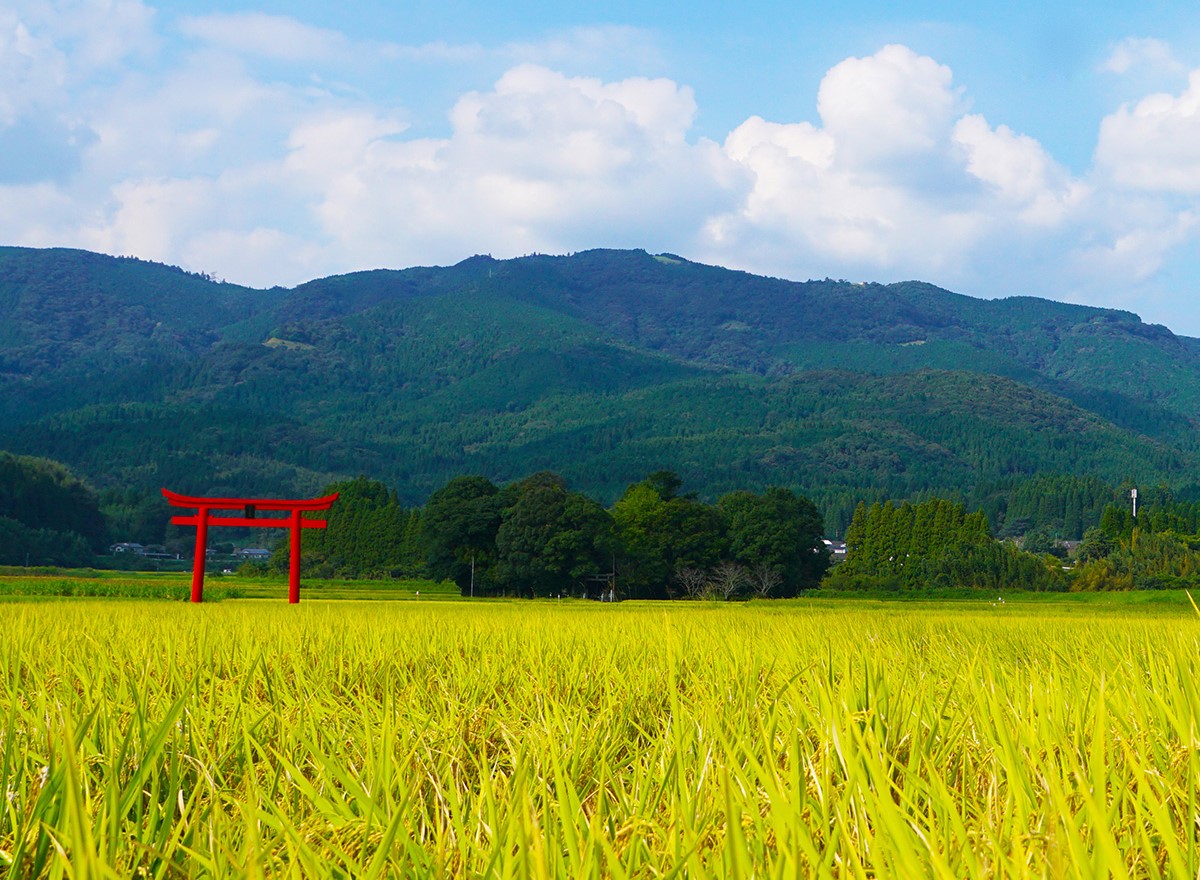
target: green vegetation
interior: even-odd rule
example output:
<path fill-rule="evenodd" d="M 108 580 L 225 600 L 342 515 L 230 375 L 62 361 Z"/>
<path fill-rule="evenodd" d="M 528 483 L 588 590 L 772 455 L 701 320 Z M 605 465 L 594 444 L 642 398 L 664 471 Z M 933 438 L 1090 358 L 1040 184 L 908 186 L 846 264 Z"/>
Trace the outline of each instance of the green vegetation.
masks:
<path fill-rule="evenodd" d="M 396 492 L 378 482 L 359 477 L 354 480 L 331 484 L 319 492 L 323 496 L 338 492 L 339 500 L 324 517 L 328 524 L 327 528 L 306 533 L 303 544 L 304 567 L 309 576 L 327 578 L 335 576 L 365 578 L 397 577 L 421 572 L 420 511 L 401 508 Z M 284 574 L 288 569 L 287 552 L 273 554 L 271 563 L 273 571 Z"/>
<path fill-rule="evenodd" d="M 1196 749 L 1199 620 L 1175 604 L 1061 614 L 1056 603 L 884 606 L 806 601 L 748 605 L 543 603 L 309 603 L 297 608 L 244 601 L 196 608 L 163 603 L 6 604 L 0 636 L 0 790 L 0 874 L 11 877 L 331 877 L 472 876 L 580 878 L 654 876 L 1195 876 L 1200 860 L 1193 820 L 1200 770 Z"/>
<path fill-rule="evenodd" d="M 457 477 L 429 498 L 421 531 L 431 575 L 456 580 L 464 595 L 589 596 L 596 598 L 664 598 L 668 596 L 719 593 L 725 598 L 788 596 L 817 585 L 829 562 L 821 541 L 822 521 L 811 501 L 775 487 L 759 495 L 746 491 L 726 495 L 714 506 L 677 493 L 682 481 L 673 472 L 661 471 L 630 487 L 610 512 L 583 494 L 570 491 L 561 476 L 542 472 L 500 490 L 482 477 Z"/>
<path fill-rule="evenodd" d="M 105 525 L 95 494 L 58 462 L 0 452 L 0 565 L 45 564 L 70 566 L 88 564 L 96 550 L 100 549 L 105 537 Z"/>
<path fill-rule="evenodd" d="M 1193 489 L 1176 496 L 1164 487 L 1150 487 L 1136 524 L 1128 507 L 1113 501 L 1126 493 L 1092 479 L 1040 477 L 1005 490 L 993 486 L 982 493 L 986 510 L 1010 529 L 1025 527 L 1017 542 L 994 540 L 987 512 L 941 497 L 918 502 L 859 503 L 845 533 L 850 556 L 823 582 L 829 563 L 821 514 L 811 501 L 784 488 L 726 493 L 714 505 L 680 492 L 683 480 L 671 471 L 659 471 L 628 487 L 611 509 L 568 487 L 563 477 L 546 471 L 500 488 L 482 476 L 456 477 L 432 494 L 424 508 L 406 508 L 386 484 L 363 477 L 324 486 L 322 494 L 338 492 L 341 498 L 328 515 L 329 528 L 308 534 L 301 563 L 305 577 L 389 580 L 426 577 L 456 583 L 463 595 L 588 596 L 595 598 L 788 597 L 819 586 L 835 592 L 897 590 L 942 593 L 962 588 L 990 590 L 1114 590 L 1200 587 L 1200 536 L 1194 532 L 1200 513 Z M 30 521 L 70 526 L 74 522 L 110 535 L 164 541 L 153 556 L 132 552 L 96 557 L 81 533 L 40 528 L 0 517 L 0 565 L 102 565 L 128 571 L 187 571 L 192 543 L 190 531 L 166 526 L 169 511 L 161 499 L 109 490 L 100 509 L 95 495 L 57 463 L 9 456 L 0 460 L 10 508 Z M 210 545 L 221 554 L 208 560 L 210 574 L 283 575 L 289 564 L 286 536 L 251 536 L 256 543 L 276 543 L 269 564 L 237 558 L 232 540 Z M 244 544 L 250 536 L 235 529 L 224 535 Z M 1080 541 L 1066 542 L 1087 526 Z"/>
<path fill-rule="evenodd" d="M 0 569 L 0 600 L 86 598 L 105 598 L 186 601 L 190 596 L 190 577 L 179 574 L 133 573 L 47 567 L 31 569 L 9 567 Z M 219 577 L 216 584 L 210 582 L 205 591 L 205 601 L 220 601 L 245 595 L 240 583 L 221 583 Z"/>
<path fill-rule="evenodd" d="M 186 601 L 190 598 L 191 573 L 120 572 L 89 569 L 64 569 L 49 567 L 32 569 L 0 567 L 0 600 L 103 598 Z M 385 578 L 369 579 L 310 578 L 302 582 L 303 601 L 354 600 L 431 600 L 457 598 L 460 592 L 454 584 L 421 578 Z M 204 590 L 204 602 L 232 599 L 268 599 L 284 601 L 288 598 L 287 578 L 251 571 L 239 571 L 228 576 L 210 572 Z"/>
<path fill-rule="evenodd" d="M 510 503 L 501 510 L 499 527 L 495 534 L 496 586 L 503 592 L 535 597 L 566 594 L 587 576 L 602 572 L 615 549 L 611 537 L 611 517 L 598 503 L 579 493 L 568 491 L 565 482 L 553 473 L 536 474 L 514 486 L 510 494 Z"/>
<path fill-rule="evenodd" d="M 967 543 L 899 579 L 938 589 L 955 580 L 987 587 L 1019 580 L 1048 589 L 1061 587 L 1063 564 L 1077 589 L 1193 584 L 1190 557 L 1200 529 L 1200 443 L 1200 344 L 1123 313 L 1026 298 L 982 302 L 917 283 L 784 282 L 636 251 L 591 251 L 566 257 L 473 258 L 453 267 L 370 272 L 318 280 L 291 290 L 252 291 L 160 265 L 75 251 L 0 248 L 0 301 L 11 317 L 0 332 L 0 446 L 13 451 L 0 459 L 0 563 L 86 565 L 106 544 L 132 540 L 172 555 L 189 553 L 188 536 L 168 525 L 159 487 L 205 496 L 299 496 L 340 489 L 329 532 L 306 537 L 305 570 L 313 576 L 449 578 L 470 591 L 473 570 L 484 592 L 558 594 L 615 574 L 621 594 L 644 597 L 701 593 L 791 595 L 819 581 L 822 559 L 784 551 L 804 544 L 789 528 L 846 535 L 857 507 L 945 500 L 986 516 L 991 534 L 1057 557 L 1038 568 L 1012 548 L 985 541 Z M 492 494 L 477 510 L 452 497 L 462 474 L 477 474 Z M 1075 560 L 1064 545 L 1099 526 L 1114 545 Z M 1124 501 L 1133 485 L 1143 491 L 1139 556 Z M 644 476 L 656 470 L 677 475 L 689 494 L 650 485 Z M 784 495 L 811 501 L 816 510 L 784 514 Z M 855 576 L 897 584 L 898 573 L 875 568 Z"/>
<path fill-rule="evenodd" d="M 782 486 L 814 500 L 833 533 L 845 531 L 856 503 L 944 496 L 984 509 L 1000 534 L 987 494 L 1042 475 L 1183 487 L 1194 481 L 1200 462 L 1194 423 L 1200 412 L 1200 345 L 1122 313 L 1024 298 L 982 302 L 921 284 L 859 285 L 830 280 L 793 283 L 627 250 L 501 261 L 478 257 L 452 267 L 361 273 L 311 282 L 293 290 L 249 291 L 162 266 L 77 252 L 0 249 L 0 303 L 12 306 L 0 343 L 0 447 L 62 461 L 104 493 L 153 493 L 164 484 L 192 494 L 295 495 L 365 474 L 394 488 L 399 504 L 411 509 L 458 474 L 480 473 L 499 486 L 551 469 L 577 490 L 607 506 L 653 468 L 672 470 L 709 503 L 730 492 Z M 1093 498 L 1079 497 L 1062 528 L 1087 527 Z M 134 527 L 139 500 L 113 498 L 111 508 Z"/>
<path fill-rule="evenodd" d="M 969 515 L 963 507 L 944 500 L 933 500 L 920 503 L 860 505 L 846 534 L 847 560 L 835 569 L 826 586 L 834 590 L 870 589 L 935 590 L 968 587 L 992 591 L 1017 589 L 1038 590 L 1063 590 L 1068 586 L 1058 561 L 1052 555 L 1048 561 L 991 538 L 986 518 L 980 511 Z"/>

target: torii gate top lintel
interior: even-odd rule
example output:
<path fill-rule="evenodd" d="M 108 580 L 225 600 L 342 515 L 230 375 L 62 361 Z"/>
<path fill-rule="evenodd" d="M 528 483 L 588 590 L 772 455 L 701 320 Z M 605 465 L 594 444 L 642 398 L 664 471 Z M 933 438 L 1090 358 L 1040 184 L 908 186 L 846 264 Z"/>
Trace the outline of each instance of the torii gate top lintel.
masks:
<path fill-rule="evenodd" d="M 287 527 L 290 531 L 289 603 L 299 602 L 300 534 L 303 528 L 326 528 L 327 521 L 303 518 L 303 513 L 327 510 L 339 498 L 339 493 L 313 499 L 264 499 L 197 497 L 182 495 L 163 488 L 162 493 L 171 507 L 192 508 L 196 510 L 195 514 L 173 516 L 170 522 L 175 525 L 194 525 L 197 529 L 191 601 L 202 602 L 204 570 L 207 552 L 207 530 L 209 526 L 264 527 Z M 290 516 L 257 518 L 257 511 L 287 511 Z M 232 511 L 241 508 L 243 516 L 210 516 L 211 511 Z"/>
<path fill-rule="evenodd" d="M 319 498 L 290 500 L 278 499 L 248 499 L 186 496 L 163 488 L 162 493 L 171 506 L 197 508 L 205 507 L 211 510 L 233 510 L 239 508 L 253 507 L 259 510 L 296 510 L 307 511 L 326 510 L 338 499 L 340 492 Z"/>

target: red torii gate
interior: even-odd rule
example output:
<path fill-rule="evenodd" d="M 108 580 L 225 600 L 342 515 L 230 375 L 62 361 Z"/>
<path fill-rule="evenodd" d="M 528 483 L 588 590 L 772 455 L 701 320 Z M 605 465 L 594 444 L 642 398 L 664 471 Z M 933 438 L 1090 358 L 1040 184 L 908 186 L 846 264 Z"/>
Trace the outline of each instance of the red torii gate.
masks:
<path fill-rule="evenodd" d="M 300 500 L 211 498 L 182 496 L 163 487 L 162 493 L 172 507 L 195 508 L 196 514 L 172 516 L 170 523 L 176 525 L 193 525 L 197 527 L 191 599 L 194 603 L 202 602 L 204 574 L 207 548 L 207 531 L 209 526 L 275 527 L 290 528 L 289 603 L 299 603 L 301 528 L 326 528 L 327 520 L 306 519 L 301 516 L 305 511 L 326 511 L 339 496 L 339 492 L 320 498 Z M 289 517 L 256 518 L 257 511 L 289 511 Z M 229 511 L 242 509 L 243 517 L 211 516 L 211 511 Z"/>

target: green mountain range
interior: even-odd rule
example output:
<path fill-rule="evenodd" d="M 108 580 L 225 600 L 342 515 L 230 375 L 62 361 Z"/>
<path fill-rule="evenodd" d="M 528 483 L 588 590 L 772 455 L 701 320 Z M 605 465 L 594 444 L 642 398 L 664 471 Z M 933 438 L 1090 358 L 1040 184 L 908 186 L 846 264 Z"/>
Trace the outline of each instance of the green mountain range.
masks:
<path fill-rule="evenodd" d="M 290 289 L 253 290 L 154 263 L 69 250 L 0 250 L 0 449 L 64 461 L 96 486 L 233 495 L 310 493 L 335 480 L 363 473 L 394 485 L 405 502 L 418 504 L 453 475 L 478 472 L 500 483 L 548 468 L 605 503 L 653 470 L 671 469 L 704 498 L 737 488 L 790 487 L 815 500 L 840 528 L 857 500 L 977 493 L 1038 474 L 1056 473 L 1181 486 L 1197 483 L 1200 449 L 1193 435 L 1200 415 L 1200 343 L 1130 314 L 1027 297 L 982 301 L 916 282 L 885 285 L 826 280 L 797 283 L 698 264 L 673 255 L 609 250 L 503 260 L 477 256 L 451 267 L 371 271 L 321 279 Z"/>

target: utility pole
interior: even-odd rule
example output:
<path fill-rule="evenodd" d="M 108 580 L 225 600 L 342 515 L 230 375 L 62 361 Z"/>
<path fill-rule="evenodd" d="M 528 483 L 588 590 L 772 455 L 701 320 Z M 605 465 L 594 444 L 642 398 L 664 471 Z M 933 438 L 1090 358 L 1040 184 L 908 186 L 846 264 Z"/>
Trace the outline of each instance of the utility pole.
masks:
<path fill-rule="evenodd" d="M 476 555 L 473 551 L 471 559 L 470 595 L 472 599 L 474 596 L 475 568 L 475 561 Z"/>
<path fill-rule="evenodd" d="M 1136 487 L 1130 491 L 1132 505 L 1133 525 L 1131 535 L 1131 552 L 1136 551 L 1138 534 L 1139 530 L 1137 524 L 1137 498 L 1138 492 Z"/>

